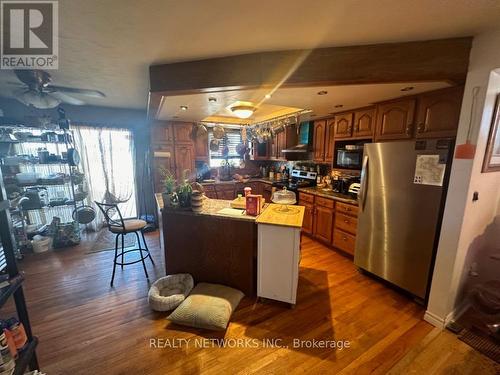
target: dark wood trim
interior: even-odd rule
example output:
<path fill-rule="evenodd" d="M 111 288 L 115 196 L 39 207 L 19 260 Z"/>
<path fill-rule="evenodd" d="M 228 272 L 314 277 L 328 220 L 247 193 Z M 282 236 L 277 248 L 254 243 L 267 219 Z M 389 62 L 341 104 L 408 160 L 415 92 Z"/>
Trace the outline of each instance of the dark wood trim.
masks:
<path fill-rule="evenodd" d="M 485 153 L 482 169 L 482 173 L 491 172 L 500 172 L 500 165 L 491 165 L 491 160 L 493 156 L 495 141 L 500 135 L 500 92 L 496 98 L 495 107 L 491 125 L 489 133 L 488 141 Z"/>
<path fill-rule="evenodd" d="M 319 48 L 310 50 L 297 50 L 265 52 L 150 66 L 150 92 L 148 116 L 154 118 L 161 102 L 161 96 L 175 95 L 268 87 L 303 87 L 314 86 L 419 81 L 448 81 L 461 85 L 466 78 L 472 37 L 449 39 L 356 46 Z"/>

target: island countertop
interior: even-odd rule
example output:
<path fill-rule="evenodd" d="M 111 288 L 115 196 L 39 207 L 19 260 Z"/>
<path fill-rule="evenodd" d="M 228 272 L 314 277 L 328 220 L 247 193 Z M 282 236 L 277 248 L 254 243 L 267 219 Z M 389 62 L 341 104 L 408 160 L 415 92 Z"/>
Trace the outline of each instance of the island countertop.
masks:
<path fill-rule="evenodd" d="M 211 216 L 228 218 L 236 220 L 253 221 L 254 223 L 258 216 L 252 216 L 244 214 L 240 215 L 229 215 L 218 212 L 226 208 L 231 208 L 230 204 L 231 200 L 224 200 L 207 198 L 205 197 L 203 202 L 203 206 L 201 212 L 195 214 L 191 209 L 171 208 L 167 208 L 168 211 L 174 212 L 183 215 L 196 215 Z M 160 193 L 155 194 L 156 198 L 157 204 L 160 210 L 164 210 L 164 206 L 162 196 Z M 268 205 L 269 204 L 265 204 L 263 209 L 265 210 Z"/>

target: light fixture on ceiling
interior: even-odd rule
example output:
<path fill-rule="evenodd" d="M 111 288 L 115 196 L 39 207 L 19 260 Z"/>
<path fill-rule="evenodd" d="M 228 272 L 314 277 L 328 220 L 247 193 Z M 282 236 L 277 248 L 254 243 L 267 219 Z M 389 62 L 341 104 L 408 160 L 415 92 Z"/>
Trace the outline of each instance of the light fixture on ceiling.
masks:
<path fill-rule="evenodd" d="M 338 104 L 333 107 L 335 108 L 342 108 L 343 106 L 343 104 Z"/>
<path fill-rule="evenodd" d="M 213 97 L 209 97 L 208 100 L 210 103 L 214 103 L 217 102 L 217 98 Z"/>
<path fill-rule="evenodd" d="M 269 99 L 273 96 L 270 94 L 266 94 L 265 97 L 265 99 Z"/>
<path fill-rule="evenodd" d="M 403 88 L 399 91 L 405 92 L 413 90 L 415 88 L 412 86 L 408 86 Z"/>
<path fill-rule="evenodd" d="M 248 105 L 237 105 L 230 108 L 230 109 L 238 118 L 245 119 L 251 117 L 255 110 L 256 110 L 255 107 Z"/>
<path fill-rule="evenodd" d="M 323 90 L 320 91 L 316 94 L 319 95 L 326 95 L 328 92 L 329 91 Z"/>
<path fill-rule="evenodd" d="M 181 105 L 180 108 L 181 110 L 186 111 L 188 110 L 188 106 L 184 105 Z"/>

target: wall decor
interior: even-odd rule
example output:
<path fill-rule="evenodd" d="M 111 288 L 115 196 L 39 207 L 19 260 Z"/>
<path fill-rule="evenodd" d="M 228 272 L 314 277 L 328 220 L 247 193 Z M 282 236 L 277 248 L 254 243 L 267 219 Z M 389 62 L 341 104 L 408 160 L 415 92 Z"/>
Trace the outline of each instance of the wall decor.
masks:
<path fill-rule="evenodd" d="M 500 172 L 500 93 L 497 95 L 494 112 L 487 145 L 486 150 L 482 171 L 483 173 L 488 172 Z"/>

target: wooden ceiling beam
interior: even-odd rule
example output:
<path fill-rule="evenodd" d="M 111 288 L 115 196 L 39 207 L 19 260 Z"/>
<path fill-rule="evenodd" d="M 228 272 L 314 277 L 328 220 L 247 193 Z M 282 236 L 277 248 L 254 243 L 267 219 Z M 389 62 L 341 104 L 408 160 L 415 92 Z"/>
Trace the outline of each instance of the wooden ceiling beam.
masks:
<path fill-rule="evenodd" d="M 155 116 L 159 105 L 159 96 L 163 96 L 267 87 L 305 87 L 310 86 L 430 81 L 448 81 L 458 84 L 464 83 L 467 72 L 472 41 L 471 37 L 411 42 L 354 46 L 321 48 L 309 50 L 274 51 L 157 65 L 150 66 L 150 99 L 149 114 Z"/>

